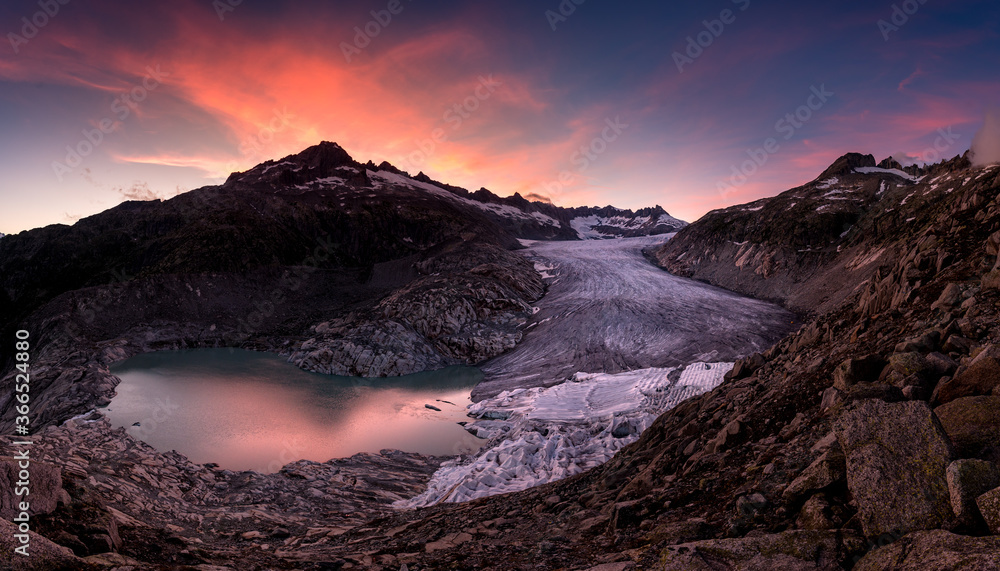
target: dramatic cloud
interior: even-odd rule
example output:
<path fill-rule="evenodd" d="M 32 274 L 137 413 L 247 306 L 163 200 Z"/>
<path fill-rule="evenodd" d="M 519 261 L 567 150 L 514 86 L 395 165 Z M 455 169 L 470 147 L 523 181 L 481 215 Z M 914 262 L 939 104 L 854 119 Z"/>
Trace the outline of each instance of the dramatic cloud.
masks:
<path fill-rule="evenodd" d="M 349 2 L 241 3 L 219 16 L 207 1 L 181 0 L 167 4 L 126 4 L 94 0 L 83 9 L 71 3 L 14 54 L 0 58 L 0 198 L 0 231 L 8 233 L 61 220 L 63 211 L 92 214 L 125 200 L 149 196 L 133 185 L 140 180 L 151 189 L 195 188 L 224 181 L 230 172 L 302 150 L 323 140 L 337 141 L 358 160 L 388 161 L 405 170 L 471 189 L 486 188 L 505 197 L 515 192 L 563 205 L 663 206 L 674 215 L 693 221 L 708 210 L 771 195 L 810 180 L 845 151 L 874 152 L 881 159 L 897 151 L 918 160 L 934 147 L 940 129 L 955 129 L 944 153 L 954 156 L 967 149 L 982 118 L 972 111 L 1000 90 L 993 63 L 999 54 L 988 33 L 971 33 L 1000 14 L 1000 6 L 978 6 L 976 11 L 947 8 L 950 22 L 964 22 L 962 35 L 936 25 L 946 6 L 929 4 L 888 44 L 877 31 L 877 14 L 865 6 L 805 5 L 784 0 L 766 10 L 753 4 L 680 74 L 671 56 L 718 13 L 693 0 L 629 8 L 586 3 L 554 32 L 535 2 L 519 0 L 502 5 L 411 2 L 367 41 L 355 36 L 371 22 L 371 7 Z M 836 93 L 744 183 L 723 193 L 717 185 L 775 132 L 775 124 L 806 104 L 814 85 Z M 19 22 L 24 3 L 0 4 L 0 21 Z M 607 131 L 609 121 L 629 125 L 618 134 Z M 343 44 L 362 46 L 345 58 Z"/>

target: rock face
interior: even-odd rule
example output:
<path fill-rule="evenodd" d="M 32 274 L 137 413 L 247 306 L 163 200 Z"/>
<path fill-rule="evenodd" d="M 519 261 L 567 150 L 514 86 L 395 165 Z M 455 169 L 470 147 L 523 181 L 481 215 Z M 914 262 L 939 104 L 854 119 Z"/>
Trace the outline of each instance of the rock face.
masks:
<path fill-rule="evenodd" d="M 977 460 L 959 460 L 949 465 L 947 472 L 947 479 L 953 510 L 960 523 L 968 529 L 975 529 L 983 524 L 983 518 L 976 501 L 984 494 L 1000 486 L 1000 471 L 992 462 Z"/>
<path fill-rule="evenodd" d="M 936 408 L 935 412 L 960 456 L 967 458 L 978 457 L 986 448 L 1000 448 L 1000 396 L 989 396 L 985 397 L 966 397 L 955 400 Z"/>
<path fill-rule="evenodd" d="M 6 569 L 13 571 L 41 571 L 62 570 L 71 571 L 93 569 L 86 562 L 76 557 L 70 549 L 56 544 L 45 537 L 29 531 L 28 550 L 28 557 L 15 553 L 15 549 L 24 546 L 15 536 L 21 533 L 16 525 L 4 519 L 0 519 L 0 560 Z"/>
<path fill-rule="evenodd" d="M 61 472 L 57 467 L 47 463 L 34 461 L 25 462 L 10 458 L 0 458 L 0 519 L 12 520 L 22 511 L 18 508 L 21 502 L 28 502 L 30 506 L 29 515 L 43 515 L 54 511 L 60 502 L 66 503 L 69 497 L 62 488 Z M 30 485 L 30 495 L 16 495 L 16 490 L 20 487 L 15 484 L 21 479 L 19 475 L 22 469 L 28 469 Z"/>
<path fill-rule="evenodd" d="M 949 382 L 943 385 L 939 392 L 939 402 L 946 403 L 964 397 L 988 395 L 1000 384 L 1000 362 L 989 353 L 984 352 L 980 357 L 974 360 L 972 364 L 957 375 Z"/>
<path fill-rule="evenodd" d="M 986 493 L 979 497 L 976 502 L 980 512 L 985 520 L 990 533 L 996 535 L 1000 535 L 1000 488 L 998 488 Z"/>
<path fill-rule="evenodd" d="M 844 563 L 854 556 L 864 551 L 864 543 L 859 537 L 838 532 L 792 531 L 779 534 L 733 539 L 711 540 L 682 544 L 670 547 L 665 550 L 662 557 L 664 571 L 711 571 L 717 569 L 782 569 L 792 571 L 833 571 L 843 569 Z"/>
<path fill-rule="evenodd" d="M 864 401 L 841 416 L 836 425 L 837 437 L 846 454 L 848 485 L 858 504 L 858 515 L 866 536 L 873 537 L 888 533 L 902 533 L 937 528 L 951 517 L 950 497 L 945 477 L 952 453 L 948 438 L 925 402 L 891 403 L 872 400 Z"/>
<path fill-rule="evenodd" d="M 910 534 L 888 546 L 877 549 L 859 561 L 854 571 L 922 571 L 928 569 L 946 569 L 958 571 L 974 571 L 1000 568 L 1000 537 L 977 538 L 957 535 L 941 530 L 934 530 Z"/>

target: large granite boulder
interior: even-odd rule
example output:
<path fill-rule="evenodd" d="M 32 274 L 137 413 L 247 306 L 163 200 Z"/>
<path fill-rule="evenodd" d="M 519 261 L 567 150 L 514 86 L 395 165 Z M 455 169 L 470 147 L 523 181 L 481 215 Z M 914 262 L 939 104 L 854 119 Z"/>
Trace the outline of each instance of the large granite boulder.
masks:
<path fill-rule="evenodd" d="M 667 547 L 662 553 L 662 571 L 714 571 L 718 569 L 749 571 L 762 571 L 780 569 L 786 571 L 841 571 L 845 563 L 865 551 L 865 542 L 859 537 L 849 532 L 829 531 L 804 531 L 798 530 L 762 536 L 699 541 Z"/>
<path fill-rule="evenodd" d="M 933 530 L 912 533 L 887 546 L 874 550 L 858 562 L 853 571 L 921 571 L 932 569 L 955 571 L 979 571 L 991 569 L 1000 569 L 1000 537 L 970 537 L 953 534 L 943 530 Z"/>
<path fill-rule="evenodd" d="M 953 517 L 946 475 L 952 456 L 951 446 L 942 427 L 927 404 L 920 401 L 897 403 L 870 400 L 857 403 L 843 413 L 835 424 L 835 431 L 846 456 L 848 486 L 858 505 L 858 517 L 865 534 L 870 537 L 891 533 L 904 534 L 914 531 L 938 528 Z"/>

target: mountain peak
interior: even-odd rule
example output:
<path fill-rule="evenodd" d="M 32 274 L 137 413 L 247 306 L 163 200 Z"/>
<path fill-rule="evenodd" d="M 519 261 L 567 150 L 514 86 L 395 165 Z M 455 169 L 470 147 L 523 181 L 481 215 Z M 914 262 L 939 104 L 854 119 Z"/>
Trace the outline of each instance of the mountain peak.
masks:
<path fill-rule="evenodd" d="M 876 161 L 873 155 L 869 154 L 868 155 L 852 152 L 844 155 L 839 158 L 821 174 L 818 180 L 821 180 L 840 175 L 845 175 L 853 173 L 857 168 L 876 167 Z"/>
<path fill-rule="evenodd" d="M 316 168 L 323 171 L 342 166 L 349 166 L 354 164 L 353 158 L 338 144 L 334 142 L 324 141 L 318 144 L 307 148 L 299 153 L 284 158 L 279 162 L 290 162 L 302 166 Z"/>

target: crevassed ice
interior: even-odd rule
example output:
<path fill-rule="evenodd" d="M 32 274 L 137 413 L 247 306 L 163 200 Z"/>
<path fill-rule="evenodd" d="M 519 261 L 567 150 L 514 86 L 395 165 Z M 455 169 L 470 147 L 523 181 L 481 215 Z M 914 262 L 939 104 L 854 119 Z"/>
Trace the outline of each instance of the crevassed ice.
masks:
<path fill-rule="evenodd" d="M 618 450 L 637 440 L 659 415 L 687 399 L 709 391 L 722 383 L 724 374 L 732 368 L 733 363 L 694 363 L 679 371 L 675 368 L 650 368 L 615 374 L 579 373 L 571 380 L 549 388 L 519 389 L 505 392 L 470 406 L 470 415 L 480 419 L 468 427 L 479 435 L 490 439 L 489 444 L 469 461 L 446 461 L 433 476 L 424 494 L 394 503 L 397 508 L 423 507 L 442 502 L 461 502 L 492 495 L 522 490 L 575 475 L 610 460 Z"/>

